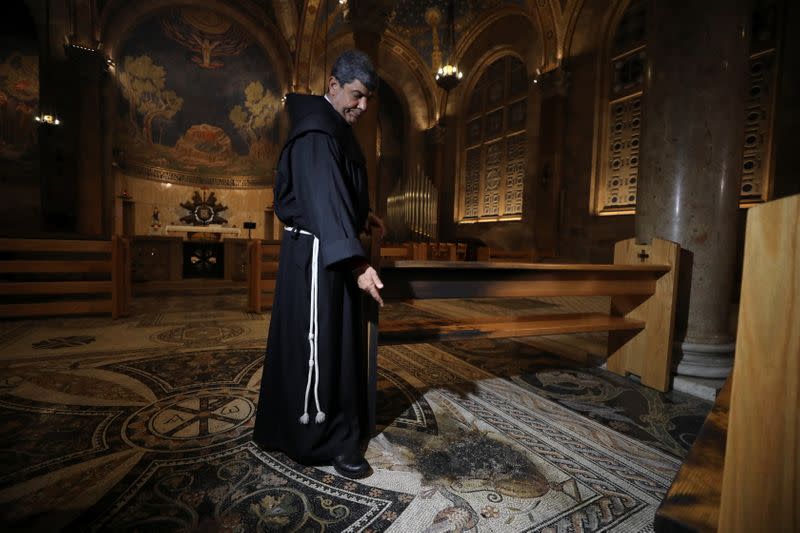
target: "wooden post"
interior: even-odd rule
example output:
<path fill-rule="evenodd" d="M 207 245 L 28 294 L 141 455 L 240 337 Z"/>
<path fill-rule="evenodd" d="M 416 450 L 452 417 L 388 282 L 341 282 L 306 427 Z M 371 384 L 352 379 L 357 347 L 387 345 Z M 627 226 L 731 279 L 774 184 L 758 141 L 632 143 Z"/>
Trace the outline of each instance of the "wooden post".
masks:
<path fill-rule="evenodd" d="M 377 382 L 379 305 L 370 297 L 362 295 L 362 307 L 365 311 L 365 328 L 363 341 L 366 345 L 367 365 L 367 409 L 368 433 L 370 437 L 375 434 L 376 424 L 376 402 Z M 370 261 L 380 276 L 380 241 L 374 231 L 370 238 L 370 245 L 368 253 Z"/>
<path fill-rule="evenodd" d="M 121 263 L 122 263 L 122 251 L 120 247 L 120 239 L 117 235 L 113 235 L 111 242 L 111 268 L 112 290 L 112 319 L 116 319 L 120 316 L 121 302 L 124 297 L 124 288 Z"/>
<path fill-rule="evenodd" d="M 751 208 L 747 216 L 743 271 L 727 441 L 723 471 L 719 532 L 800 531 L 800 377 L 800 335 L 797 330 L 800 316 L 800 194 Z"/>
<path fill-rule="evenodd" d="M 131 293 L 131 270 L 130 247 L 128 239 L 115 235 L 111 241 L 112 267 L 111 273 L 112 279 L 112 319 L 129 316 Z"/>
<path fill-rule="evenodd" d="M 428 246 L 427 243 L 421 242 L 412 243 L 412 260 L 428 260 L 429 258 Z"/>
<path fill-rule="evenodd" d="M 655 238 L 650 245 L 636 244 L 634 238 L 615 243 L 614 264 L 653 264 L 670 265 L 671 269 L 657 280 L 655 294 L 645 299 L 633 296 L 616 296 L 611 298 L 610 315 L 645 321 L 645 328 L 632 336 L 629 332 L 609 332 L 609 357 L 607 363 L 608 369 L 619 374 L 633 373 L 640 376 L 642 384 L 660 391 L 667 391 L 669 387 L 677 289 L 678 264 L 680 249 L 679 244 Z"/>
<path fill-rule="evenodd" d="M 261 270 L 262 258 L 261 241 L 258 239 L 251 239 L 248 244 L 249 263 L 248 272 L 248 310 L 257 313 L 261 313 Z"/>

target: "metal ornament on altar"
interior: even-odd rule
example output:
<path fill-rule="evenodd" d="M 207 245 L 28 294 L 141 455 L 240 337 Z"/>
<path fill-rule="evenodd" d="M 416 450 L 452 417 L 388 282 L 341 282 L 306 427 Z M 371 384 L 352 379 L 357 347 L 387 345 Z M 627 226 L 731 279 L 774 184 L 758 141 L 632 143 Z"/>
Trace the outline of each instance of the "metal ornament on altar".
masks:
<path fill-rule="evenodd" d="M 204 190 L 202 195 L 196 190 L 192 197 L 191 201 L 181 203 L 180 206 L 189 211 L 190 213 L 179 220 L 182 222 L 198 226 L 205 226 L 213 224 L 224 224 L 229 221 L 218 214 L 228 209 L 228 207 L 218 203 L 213 191 L 206 197 Z"/>

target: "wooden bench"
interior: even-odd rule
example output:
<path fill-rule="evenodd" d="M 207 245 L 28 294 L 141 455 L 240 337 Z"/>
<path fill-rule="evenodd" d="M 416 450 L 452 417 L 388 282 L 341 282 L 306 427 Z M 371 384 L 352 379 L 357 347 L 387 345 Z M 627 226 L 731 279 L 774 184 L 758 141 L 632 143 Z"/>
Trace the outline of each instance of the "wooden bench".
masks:
<path fill-rule="evenodd" d="M 533 262 L 535 258 L 534 250 L 505 250 L 484 246 L 477 248 L 477 260 L 485 262 Z"/>
<path fill-rule="evenodd" d="M 85 240 L 15 239 L 6 238 L 0 239 L 0 293 L 6 303 L 0 304 L 0 317 L 4 318 L 109 313 L 114 318 L 129 315 L 131 282 L 130 251 L 128 239 L 115 236 L 111 241 Z"/>
<path fill-rule="evenodd" d="M 260 313 L 265 307 L 270 308 L 273 302 L 280 255 L 280 240 L 261 240 L 253 239 L 248 244 L 248 254 L 249 258 L 248 271 L 248 311 Z"/>
<path fill-rule="evenodd" d="M 429 245 L 430 249 L 430 259 L 437 260 L 462 261 L 466 259 L 466 244 L 462 243 L 432 243 Z"/>
<path fill-rule="evenodd" d="M 429 258 L 429 249 L 427 243 L 411 242 L 406 242 L 408 243 L 384 245 L 380 247 L 380 255 L 381 259 L 407 259 L 424 260 Z"/>
<path fill-rule="evenodd" d="M 735 357 L 733 371 L 657 512 L 655 526 L 657 532 L 755 532 L 800 532 L 800 387 L 800 261 L 800 194 L 751 208 L 748 212 Z"/>
<path fill-rule="evenodd" d="M 613 264 L 556 264 L 428 261 L 395 261 L 382 263 L 380 274 L 385 286 L 382 292 L 385 301 L 439 298 L 540 297 L 563 296 L 611 296 L 609 313 L 580 313 L 530 316 L 512 319 L 491 317 L 454 323 L 442 320 L 379 322 L 377 306 L 372 306 L 368 322 L 368 342 L 373 371 L 378 344 L 426 342 L 481 337 L 498 338 L 603 331 L 609 331 L 609 369 L 620 374 L 632 373 L 640 376 L 643 384 L 661 391 L 667 391 L 669 384 L 679 248 L 675 243 L 656 239 L 649 245 L 638 245 L 631 239 L 616 244 Z"/>

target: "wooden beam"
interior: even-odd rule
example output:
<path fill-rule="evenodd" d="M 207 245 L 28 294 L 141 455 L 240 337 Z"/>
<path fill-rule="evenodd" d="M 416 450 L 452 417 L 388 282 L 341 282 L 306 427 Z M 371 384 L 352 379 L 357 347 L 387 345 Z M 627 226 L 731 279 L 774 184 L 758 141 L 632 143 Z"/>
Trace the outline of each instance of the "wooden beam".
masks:
<path fill-rule="evenodd" d="M 112 309 L 112 302 L 110 298 L 101 300 L 69 301 L 11 304 L 6 304 L 0 305 L 0 317 L 5 318 L 32 316 L 50 316 L 80 314 L 102 314 L 111 313 Z"/>
<path fill-rule="evenodd" d="M 47 282 L 0 282 L 0 295 L 47 295 L 112 293 L 113 285 L 112 281 L 49 281 Z"/>
<path fill-rule="evenodd" d="M 99 253 L 111 253 L 112 246 L 110 241 L 85 240 L 63 240 L 41 239 L 24 239 L 0 238 L 0 251 L 29 252 L 76 252 Z"/>
<path fill-rule="evenodd" d="M 264 261 L 260 263 L 260 269 L 262 273 L 277 274 L 279 267 L 279 261 Z"/>
<path fill-rule="evenodd" d="M 112 265 L 112 261 L 110 260 L 81 260 L 67 261 L 61 260 L 57 261 L 51 260 L 20 260 L 0 261 L 0 273 L 111 273 Z"/>

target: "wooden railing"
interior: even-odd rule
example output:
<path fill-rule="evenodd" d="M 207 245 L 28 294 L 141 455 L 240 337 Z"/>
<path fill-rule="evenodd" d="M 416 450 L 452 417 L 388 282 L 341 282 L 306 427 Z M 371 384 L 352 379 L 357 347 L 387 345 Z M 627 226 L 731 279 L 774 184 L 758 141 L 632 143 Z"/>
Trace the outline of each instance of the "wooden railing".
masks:
<path fill-rule="evenodd" d="M 5 318 L 109 313 L 115 318 L 128 315 L 130 298 L 130 250 L 128 240 L 116 236 L 110 241 L 29 239 L 0 239 L 0 294 L 5 302 L 0 305 L 0 317 Z"/>
<path fill-rule="evenodd" d="M 695 531 L 746 532 L 800 532 L 800 368 L 800 230 L 800 194 L 751 208 L 747 215 L 741 293 L 733 373 L 728 380 L 656 514 L 655 529 L 659 532 Z"/>
<path fill-rule="evenodd" d="M 272 306 L 278 269 L 278 260 L 280 253 L 280 241 L 264 240 L 251 240 L 248 244 L 249 265 L 248 270 L 248 311 L 261 313 L 263 308 Z"/>

